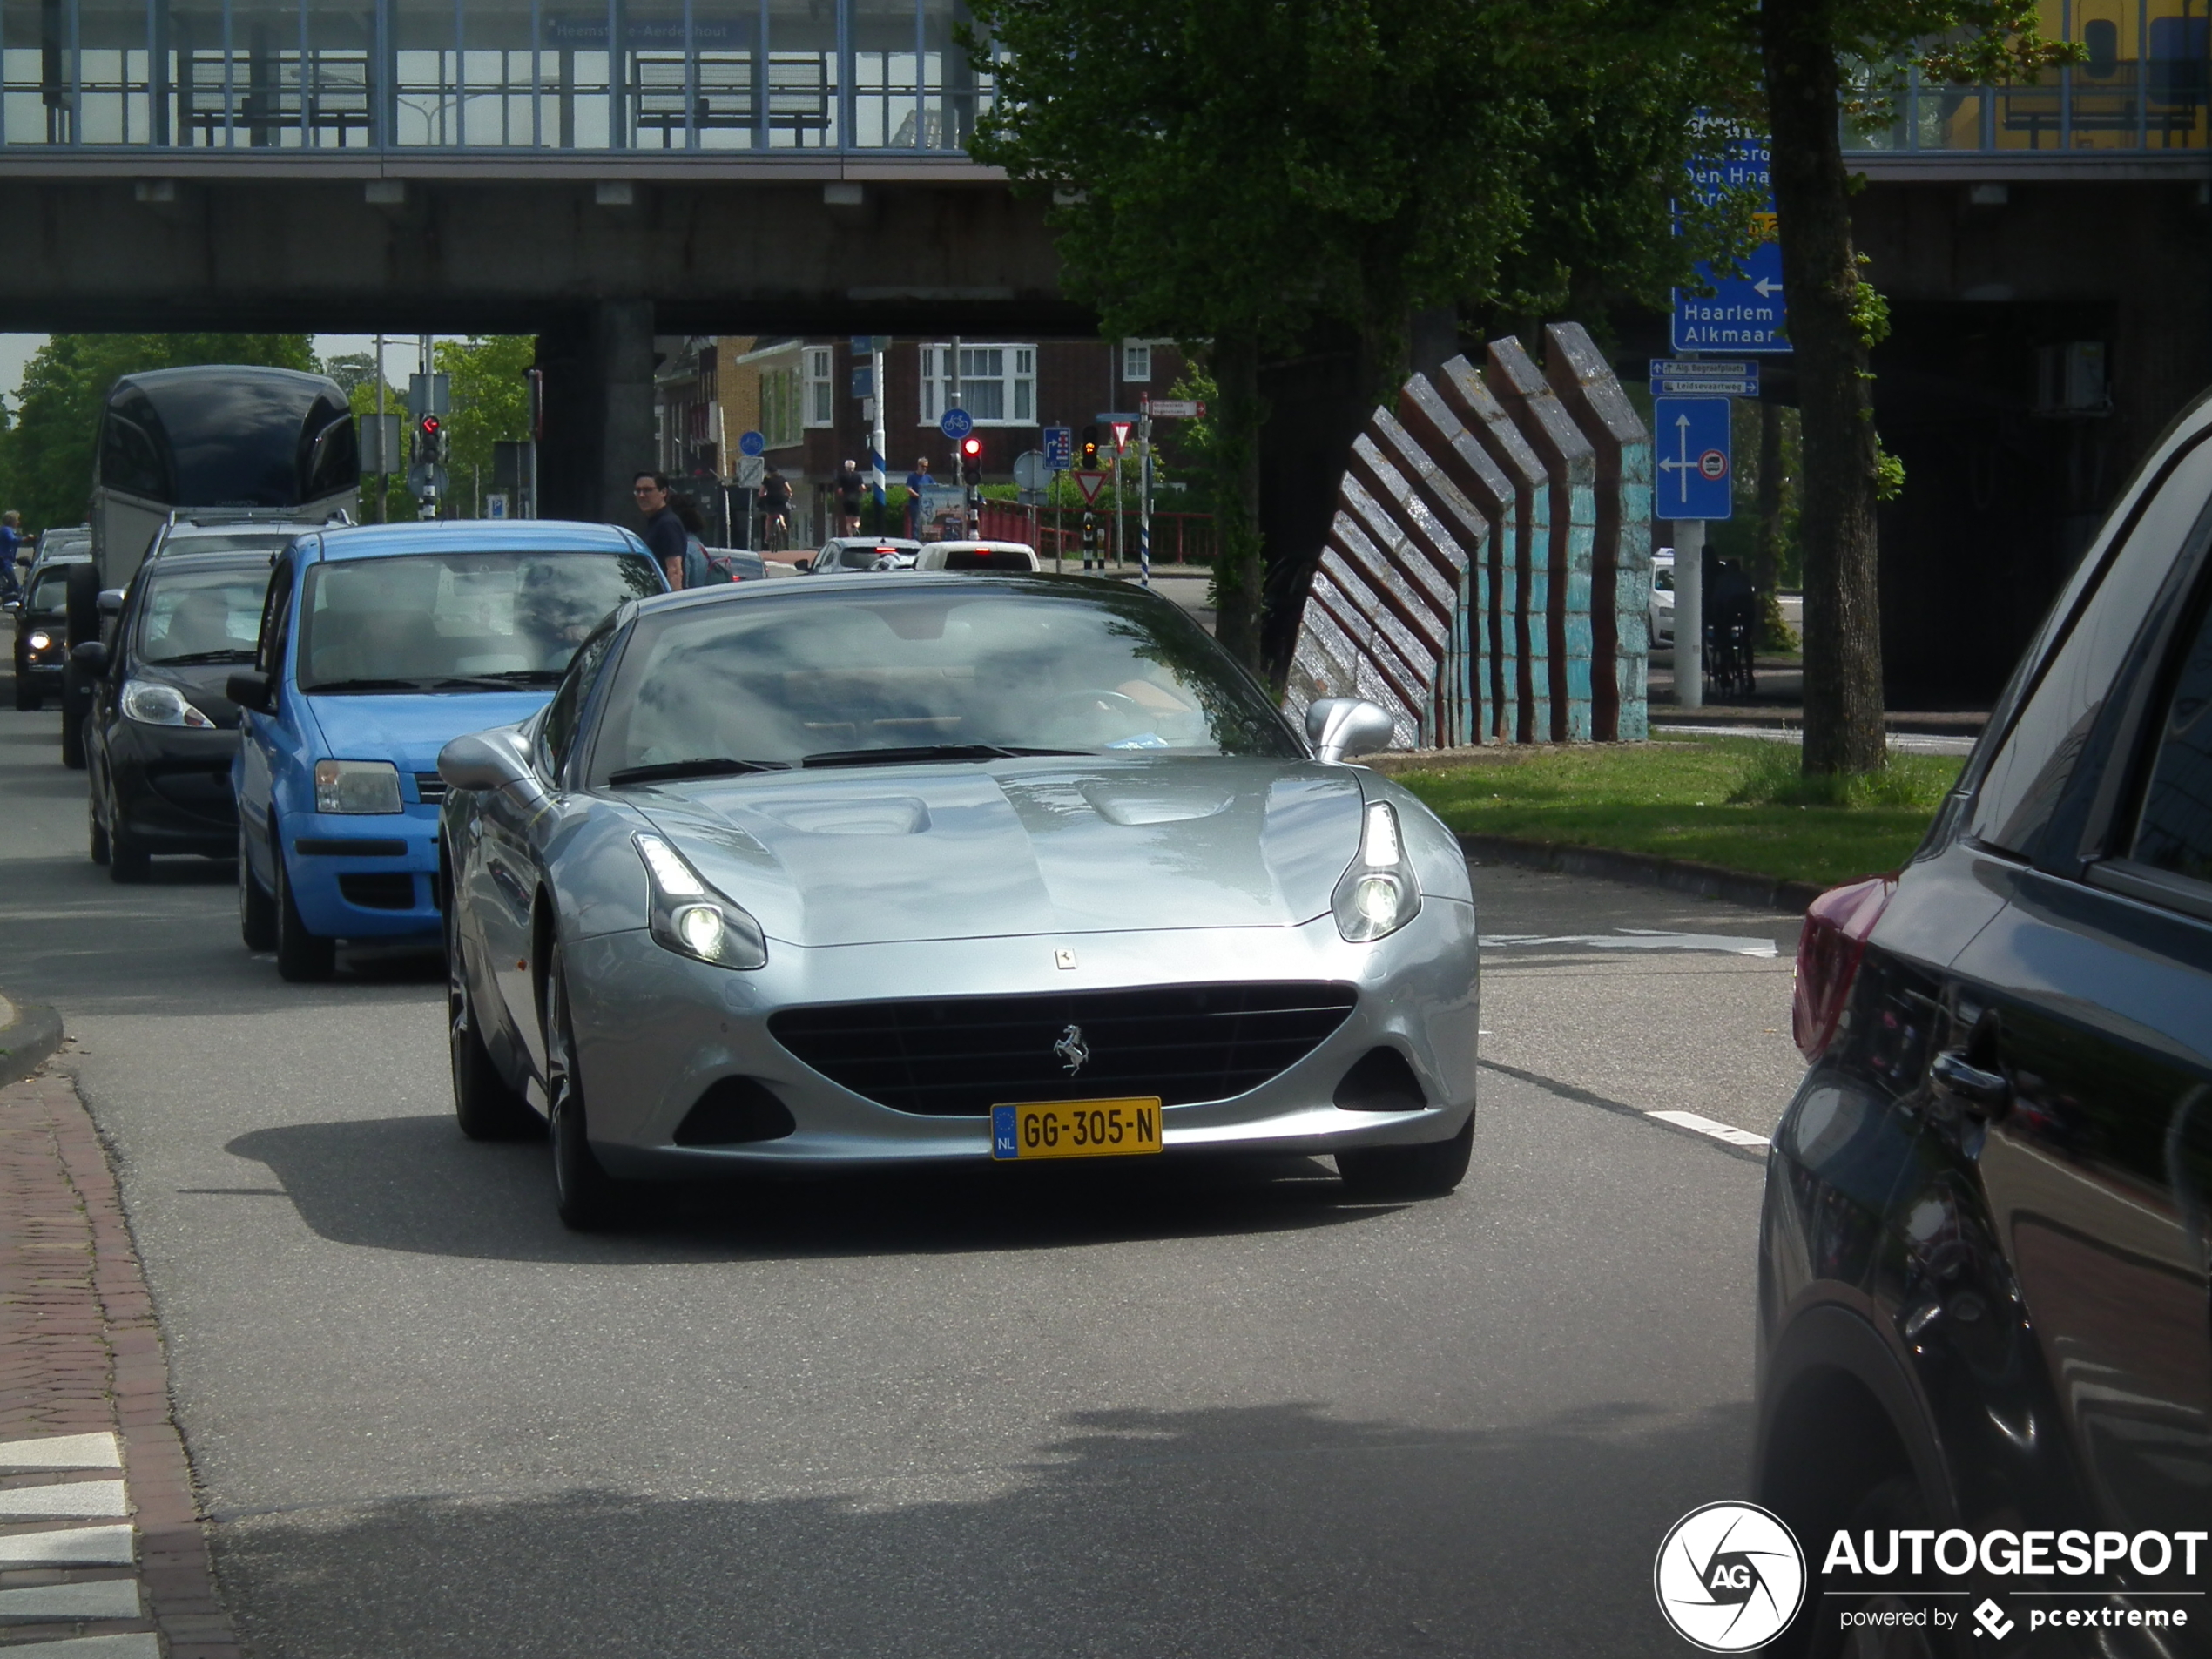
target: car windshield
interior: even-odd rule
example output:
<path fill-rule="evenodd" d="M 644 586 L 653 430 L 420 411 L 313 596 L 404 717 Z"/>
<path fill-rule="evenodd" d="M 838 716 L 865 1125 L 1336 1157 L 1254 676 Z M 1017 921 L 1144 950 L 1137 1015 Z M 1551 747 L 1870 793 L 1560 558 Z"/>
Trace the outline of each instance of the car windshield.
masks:
<path fill-rule="evenodd" d="M 298 671 L 302 691 L 465 691 L 555 683 L 583 639 L 622 600 L 664 590 L 650 559 L 631 552 L 456 551 L 324 562 L 310 566 L 302 602 Z"/>
<path fill-rule="evenodd" d="M 859 760 L 871 751 L 904 752 L 895 759 L 988 758 L 989 749 L 1298 756 L 1304 752 L 1265 695 L 1181 609 L 1136 590 L 1075 590 L 1050 580 L 1012 578 L 987 590 L 962 586 L 819 597 L 796 595 L 686 608 L 642 618 L 624 652 L 592 761 L 597 782 L 637 768 L 730 760 L 788 765 Z"/>
<path fill-rule="evenodd" d="M 68 566 L 50 568 L 41 572 L 32 587 L 27 607 L 33 611 L 61 610 L 66 604 Z"/>
<path fill-rule="evenodd" d="M 261 610 L 267 585 L 266 571 L 248 568 L 240 570 L 155 571 L 140 609 L 137 654 L 143 662 L 155 664 L 251 659 L 258 637 Z"/>

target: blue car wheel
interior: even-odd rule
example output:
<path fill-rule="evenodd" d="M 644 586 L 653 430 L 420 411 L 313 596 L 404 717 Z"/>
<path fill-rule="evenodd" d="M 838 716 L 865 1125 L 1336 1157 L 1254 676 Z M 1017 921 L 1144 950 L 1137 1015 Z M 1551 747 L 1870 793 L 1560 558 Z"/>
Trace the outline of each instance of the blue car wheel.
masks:
<path fill-rule="evenodd" d="M 334 972 L 335 941 L 311 934 L 301 918 L 288 876 L 280 843 L 273 837 L 273 866 L 275 880 L 276 941 L 277 964 L 280 977 L 292 982 L 317 982 L 329 980 Z"/>

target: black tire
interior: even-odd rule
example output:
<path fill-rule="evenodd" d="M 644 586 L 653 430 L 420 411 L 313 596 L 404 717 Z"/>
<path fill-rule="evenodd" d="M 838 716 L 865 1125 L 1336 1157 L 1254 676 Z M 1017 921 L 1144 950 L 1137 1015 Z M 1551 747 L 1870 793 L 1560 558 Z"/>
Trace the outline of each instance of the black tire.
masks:
<path fill-rule="evenodd" d="M 1360 1197 L 1410 1199 L 1445 1196 L 1453 1190 L 1464 1177 L 1471 1159 L 1474 1118 L 1472 1111 L 1463 1129 L 1448 1140 L 1426 1144 L 1346 1150 L 1335 1155 L 1340 1177 L 1348 1191 Z"/>
<path fill-rule="evenodd" d="M 98 814 L 93 795 L 88 791 L 87 805 L 88 822 L 88 849 L 91 861 L 97 866 L 105 867 L 110 864 L 111 852 L 108 833 Z"/>
<path fill-rule="evenodd" d="M 17 711 L 37 711 L 42 707 L 43 698 L 38 686 L 24 670 L 18 667 L 14 677 L 14 706 Z"/>
<path fill-rule="evenodd" d="M 111 880 L 118 884 L 140 884 L 151 880 L 151 855 L 144 845 L 115 820 L 111 813 L 108 833 L 109 849 L 109 870 Z"/>
<path fill-rule="evenodd" d="M 448 908 L 446 927 L 448 999 L 449 1059 L 457 1123 L 464 1136 L 475 1141 L 509 1141 L 539 1138 L 545 1132 L 546 1123 L 499 1072 L 486 1047 L 474 1012 L 459 938 Z"/>
<path fill-rule="evenodd" d="M 245 832 L 241 825 L 239 839 L 239 904 L 241 936 L 246 948 L 257 954 L 274 950 L 278 942 L 277 912 L 273 896 L 254 879 L 247 855 Z"/>
<path fill-rule="evenodd" d="M 327 981 L 334 972 L 335 941 L 311 934 L 300 916 L 291 889 L 280 846 L 275 846 L 275 872 L 277 888 L 274 897 L 277 965 L 280 977 L 288 981 L 305 983 Z"/>
<path fill-rule="evenodd" d="M 73 661 L 64 665 L 61 705 L 61 758 L 65 768 L 84 770 L 86 764 L 84 724 L 90 712 L 91 698 L 83 671 Z"/>
<path fill-rule="evenodd" d="M 1839 1622 L 1821 1616 L 1822 1601 L 1814 1594 L 1796 1622 L 1801 1629 L 1811 1624 L 1802 1638 L 1793 1635 L 1794 1650 L 1808 1659 L 1939 1659 L 1959 1651 L 1964 1643 L 1938 1642 L 1927 1630 L 1905 1626 L 1842 1629 Z M 1930 1527 L 1927 1505 L 1910 1475 L 1894 1475 L 1875 1487 L 1858 1501 L 1843 1528 L 1854 1537 Z M 1876 1613 L 1907 1611 L 1916 1604 L 1912 1597 L 1876 1594 L 1855 1603 L 1858 1608 Z"/>
<path fill-rule="evenodd" d="M 583 1091 L 577 1065 L 563 966 L 557 944 L 550 951 L 541 993 L 541 1019 L 546 1053 L 546 1090 L 554 1157 L 557 1211 L 563 1223 L 573 1231 L 602 1231 L 627 1219 L 624 1185 L 608 1176 L 590 1149 Z"/>

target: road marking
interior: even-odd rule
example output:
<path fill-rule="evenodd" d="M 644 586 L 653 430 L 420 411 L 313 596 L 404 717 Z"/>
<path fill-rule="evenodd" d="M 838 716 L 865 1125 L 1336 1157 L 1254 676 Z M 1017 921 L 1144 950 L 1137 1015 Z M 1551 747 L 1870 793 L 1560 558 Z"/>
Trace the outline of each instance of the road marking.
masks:
<path fill-rule="evenodd" d="M 138 1582 L 131 1578 L 44 1585 L 0 1591 L 0 1620 L 57 1622 L 98 1619 L 135 1619 L 141 1615 L 141 1602 Z"/>
<path fill-rule="evenodd" d="M 158 1638 L 151 1632 L 75 1638 L 6 1647 L 8 1659 L 161 1659 Z"/>
<path fill-rule="evenodd" d="M 134 1561 L 133 1530 L 128 1524 L 48 1531 L 0 1536 L 0 1568 L 78 1565 L 132 1565 Z"/>
<path fill-rule="evenodd" d="M 37 1518 L 124 1516 L 129 1513 L 123 1480 L 85 1481 L 0 1490 L 0 1521 Z"/>
<path fill-rule="evenodd" d="M 1770 1144 L 1770 1138 L 1689 1111 L 1666 1109 L 1649 1111 L 1646 1115 L 1658 1121 L 1669 1123 L 1739 1147 L 1764 1149 Z"/>
<path fill-rule="evenodd" d="M 1774 959 L 1777 953 L 1774 941 L 1769 939 L 1621 927 L 1610 934 L 1565 935 L 1482 935 L 1478 941 L 1482 948 L 1518 948 L 1566 945 L 1601 949 L 1705 951 Z"/>
<path fill-rule="evenodd" d="M 122 1467 L 118 1437 L 111 1432 L 0 1442 L 0 1469 L 43 1469 L 118 1468 Z"/>

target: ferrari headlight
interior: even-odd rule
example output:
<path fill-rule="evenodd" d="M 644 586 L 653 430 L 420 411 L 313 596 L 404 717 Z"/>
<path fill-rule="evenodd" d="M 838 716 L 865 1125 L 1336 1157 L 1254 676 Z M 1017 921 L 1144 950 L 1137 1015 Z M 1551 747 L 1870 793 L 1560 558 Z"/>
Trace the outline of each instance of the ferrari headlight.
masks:
<path fill-rule="evenodd" d="M 713 890 L 664 839 L 650 833 L 638 833 L 632 839 L 647 873 L 651 894 L 650 929 L 654 939 L 667 949 L 711 964 L 737 969 L 755 969 L 766 965 L 765 938 L 757 921 L 741 907 Z"/>
<path fill-rule="evenodd" d="M 1394 806 L 1383 801 L 1366 806 L 1359 853 L 1338 884 L 1332 902 L 1341 935 L 1347 942 L 1370 942 L 1399 930 L 1420 911 L 1420 897 L 1417 878 L 1406 855 Z"/>
<path fill-rule="evenodd" d="M 316 811 L 327 813 L 361 814 L 399 813 L 402 809 L 397 770 L 390 762 L 326 759 L 318 761 L 314 772 Z"/>
<path fill-rule="evenodd" d="M 118 699 L 121 711 L 127 718 L 148 725 L 213 730 L 215 723 L 185 699 L 178 689 L 164 683 L 135 679 L 125 682 Z"/>

